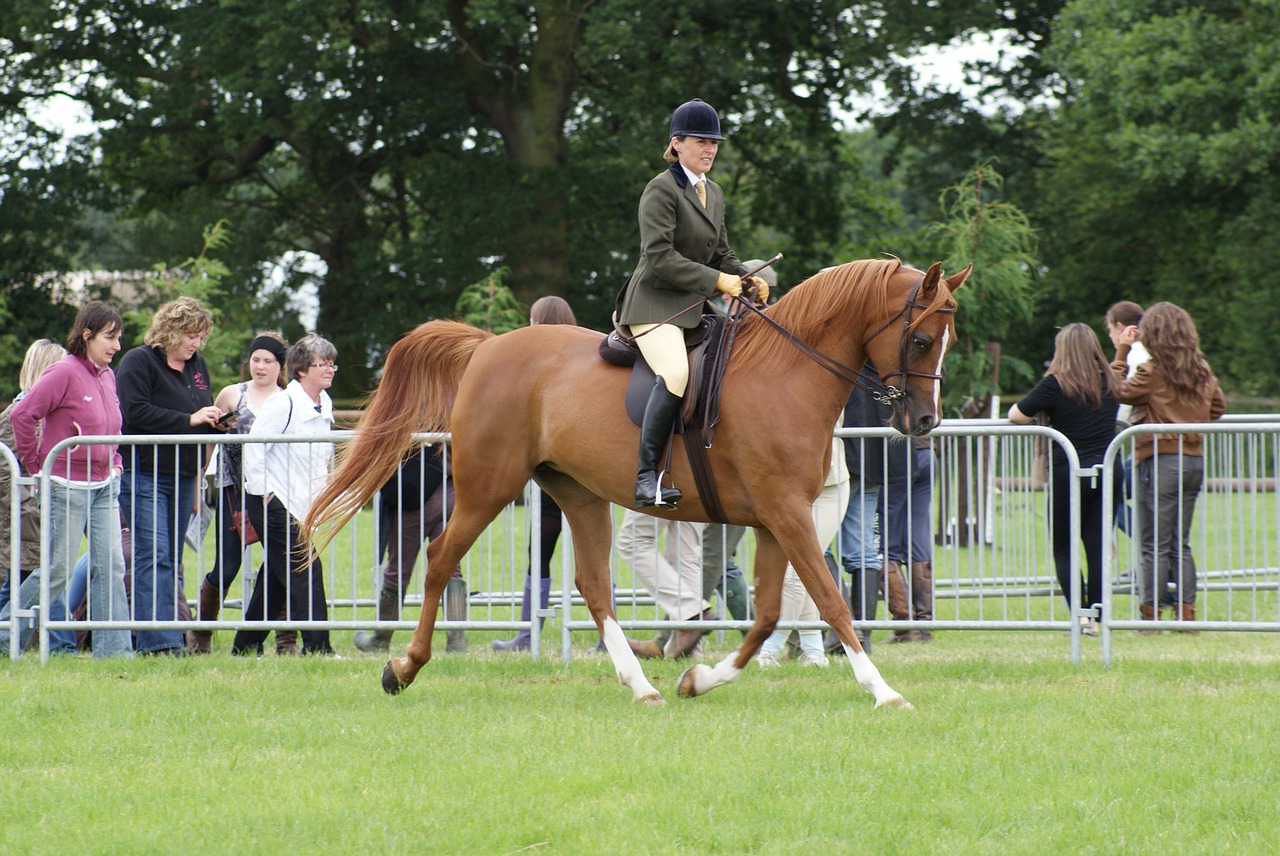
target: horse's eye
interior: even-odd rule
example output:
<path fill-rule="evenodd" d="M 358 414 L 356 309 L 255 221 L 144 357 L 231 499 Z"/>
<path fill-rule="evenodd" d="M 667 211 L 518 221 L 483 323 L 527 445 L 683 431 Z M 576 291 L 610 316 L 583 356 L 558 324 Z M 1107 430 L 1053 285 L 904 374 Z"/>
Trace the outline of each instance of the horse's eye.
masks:
<path fill-rule="evenodd" d="M 918 353 L 925 353 L 929 351 L 932 345 L 932 338 L 927 336 L 919 335 L 915 335 L 913 338 L 913 345 Z"/>

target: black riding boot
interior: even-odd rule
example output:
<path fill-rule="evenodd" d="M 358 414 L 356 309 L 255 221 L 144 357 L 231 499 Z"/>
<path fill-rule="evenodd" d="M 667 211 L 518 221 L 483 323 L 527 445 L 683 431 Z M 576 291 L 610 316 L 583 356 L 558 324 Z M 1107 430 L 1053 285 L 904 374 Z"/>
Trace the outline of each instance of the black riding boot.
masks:
<path fill-rule="evenodd" d="M 871 653 L 870 630 L 860 627 L 861 622 L 875 620 L 879 597 L 880 569 L 855 568 L 850 570 L 850 606 L 857 636 L 866 653 Z"/>
<path fill-rule="evenodd" d="M 663 378 L 658 377 L 647 403 L 642 423 L 638 460 L 638 472 L 635 493 L 635 505 L 637 509 L 652 506 L 673 510 L 683 494 L 677 489 L 662 487 L 658 463 L 671 433 L 673 423 L 682 403 L 682 398 L 669 392 Z"/>

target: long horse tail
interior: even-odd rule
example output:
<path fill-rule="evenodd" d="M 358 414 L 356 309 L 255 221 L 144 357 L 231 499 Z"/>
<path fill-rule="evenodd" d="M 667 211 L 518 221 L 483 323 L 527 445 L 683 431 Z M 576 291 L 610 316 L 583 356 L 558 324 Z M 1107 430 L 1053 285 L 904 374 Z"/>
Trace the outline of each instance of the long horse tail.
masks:
<path fill-rule="evenodd" d="M 337 465 L 323 490 L 313 503 L 303 523 L 305 532 L 315 533 L 315 548 L 322 549 L 394 473 L 413 445 L 415 432 L 449 432 L 450 419 L 459 383 L 477 347 L 494 335 L 458 321 L 436 320 L 422 324 L 398 340 L 387 355 L 380 385 L 368 398 L 353 439 L 339 449 Z"/>

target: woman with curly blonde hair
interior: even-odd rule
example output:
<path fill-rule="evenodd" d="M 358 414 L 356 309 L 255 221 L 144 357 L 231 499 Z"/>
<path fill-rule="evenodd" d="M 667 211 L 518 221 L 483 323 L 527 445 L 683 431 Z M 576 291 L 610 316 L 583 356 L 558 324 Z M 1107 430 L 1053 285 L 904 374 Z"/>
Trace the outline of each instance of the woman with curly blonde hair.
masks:
<path fill-rule="evenodd" d="M 179 566 L 185 528 L 194 504 L 197 478 L 205 467 L 203 444 L 143 444 L 123 448 L 124 468 L 121 507 L 133 538 L 134 619 L 138 621 L 190 620 L 190 616 Z M 223 411 L 214 405 L 208 368 L 199 351 L 212 328 L 212 317 L 195 298 L 182 297 L 165 304 L 156 313 L 144 338 L 144 344 L 124 354 L 117 374 L 124 435 L 205 435 L 227 429 L 218 423 Z M 184 652 L 184 633 L 176 629 L 143 629 L 137 633 L 136 650 L 143 654 L 176 655 Z"/>

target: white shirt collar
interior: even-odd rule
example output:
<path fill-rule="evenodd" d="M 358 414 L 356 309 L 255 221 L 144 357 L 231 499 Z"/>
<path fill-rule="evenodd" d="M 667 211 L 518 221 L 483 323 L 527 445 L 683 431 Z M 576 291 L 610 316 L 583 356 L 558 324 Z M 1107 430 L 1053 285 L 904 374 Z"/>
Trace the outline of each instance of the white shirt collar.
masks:
<path fill-rule="evenodd" d="M 706 179 L 706 176 L 699 177 L 685 166 L 682 163 L 681 166 L 692 184 L 696 186 L 698 182 Z"/>
<path fill-rule="evenodd" d="M 329 422 L 333 422 L 333 411 L 332 400 L 326 391 L 321 390 L 319 409 L 302 387 L 299 381 L 295 379 L 288 384 L 287 393 L 295 400 L 295 408 L 302 408 L 302 414 L 312 416 L 320 416 Z"/>

